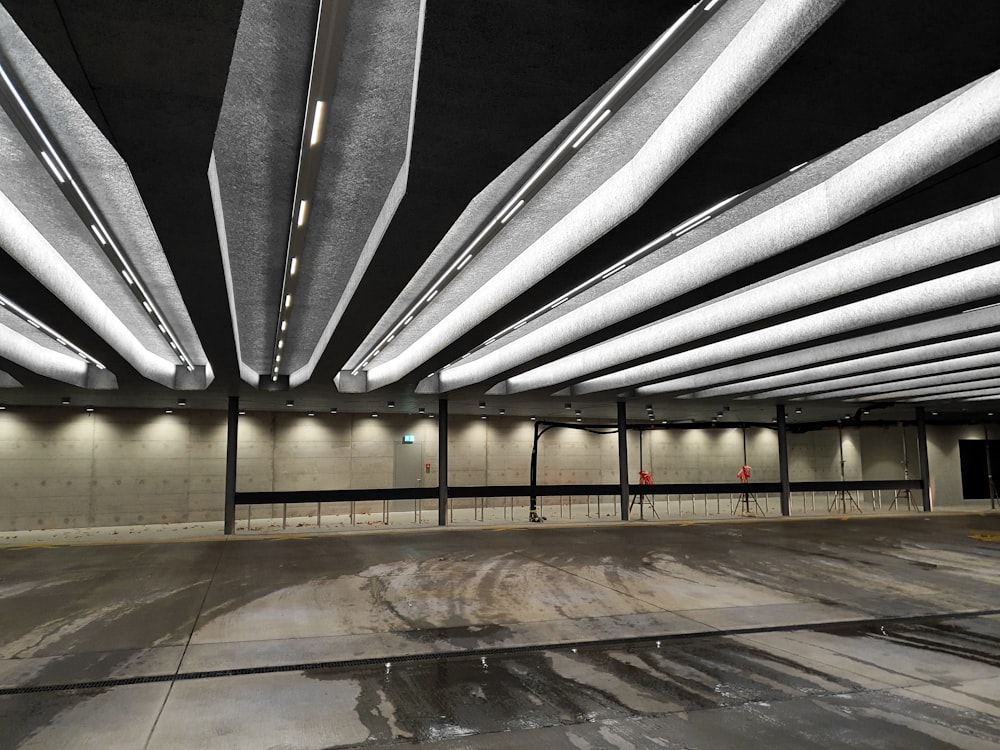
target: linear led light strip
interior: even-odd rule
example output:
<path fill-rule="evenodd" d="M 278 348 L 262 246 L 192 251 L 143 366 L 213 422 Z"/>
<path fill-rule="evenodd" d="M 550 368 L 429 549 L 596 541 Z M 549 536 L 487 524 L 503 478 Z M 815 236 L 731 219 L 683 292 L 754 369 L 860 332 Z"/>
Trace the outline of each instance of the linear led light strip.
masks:
<path fill-rule="evenodd" d="M 44 323 L 37 320 L 29 313 L 4 295 L 0 293 L 0 308 L 8 309 L 14 314 L 64 347 L 82 359 L 102 370 L 106 369 L 105 365 L 79 347 L 70 342 L 66 338 Z"/>
<path fill-rule="evenodd" d="M 684 33 L 691 34 L 711 18 L 709 14 L 721 0 L 702 0 L 691 7 L 638 58 L 622 77 L 598 102 L 549 155 L 458 256 L 456 260 L 436 279 L 402 318 L 393 325 L 389 332 L 364 358 L 351 372 L 355 376 L 370 363 L 433 299 L 444 285 L 451 282 L 478 252 L 484 248 L 541 189 L 578 151 L 611 116 L 626 103 L 640 86 L 669 59 L 686 39 Z M 670 42 L 679 42 L 674 48 L 669 47 Z M 700 8 L 704 12 L 694 14 Z"/>
<path fill-rule="evenodd" d="M 298 163 L 282 285 L 272 353 L 270 378 L 272 382 L 278 381 L 292 306 L 295 298 L 301 254 L 304 248 L 311 204 L 317 183 L 322 153 L 317 147 L 322 143 L 327 112 L 327 103 L 333 95 L 347 22 L 347 2 L 323 1 L 319 7 Z"/>
<path fill-rule="evenodd" d="M 785 178 L 787 173 L 783 173 L 753 188 L 734 195 L 687 219 L 668 231 L 562 295 L 531 313 L 516 323 L 502 330 L 443 368 L 449 368 L 533 320 L 558 307 L 573 297 L 608 279 L 633 263 L 655 251 L 661 249 L 669 243 L 704 223 L 739 205 Z M 788 173 L 797 171 L 810 162 L 805 161 L 789 169 Z"/>
<path fill-rule="evenodd" d="M 102 250 L 123 277 L 133 295 L 142 305 L 182 364 L 190 371 L 195 370 L 191 360 L 142 283 L 141 279 L 119 248 L 112 234 L 62 159 L 8 74 L 2 63 L 0 63 L 0 75 L 42 145 L 39 155 L 62 191 L 73 205 L 72 196 L 67 186 L 71 187 L 90 218 L 81 217 L 90 229 Z M 80 352 L 85 359 L 93 359 Z"/>

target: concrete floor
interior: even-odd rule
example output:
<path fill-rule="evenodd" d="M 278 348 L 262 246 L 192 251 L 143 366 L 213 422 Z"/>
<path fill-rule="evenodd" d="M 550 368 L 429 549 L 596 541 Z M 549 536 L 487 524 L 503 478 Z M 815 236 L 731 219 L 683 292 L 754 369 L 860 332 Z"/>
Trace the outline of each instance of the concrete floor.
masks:
<path fill-rule="evenodd" d="M 443 748 L 770 747 L 978 748 L 1000 745 L 1000 514 L 851 517 L 840 520 L 753 520 L 707 523 L 646 523 L 409 531 L 384 533 L 96 544 L 18 543 L 0 549 L 0 747 L 307 748 L 428 744 Z"/>

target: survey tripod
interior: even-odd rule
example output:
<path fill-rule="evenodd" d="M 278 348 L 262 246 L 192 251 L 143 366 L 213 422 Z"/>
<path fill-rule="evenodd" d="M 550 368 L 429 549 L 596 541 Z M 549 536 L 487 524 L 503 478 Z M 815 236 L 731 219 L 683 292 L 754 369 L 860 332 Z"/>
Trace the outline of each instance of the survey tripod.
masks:
<path fill-rule="evenodd" d="M 862 509 L 849 490 L 842 488 L 835 492 L 828 506 L 828 512 L 832 512 L 839 504 L 841 507 L 841 513 L 847 514 L 852 506 L 858 513 L 862 513 Z M 842 425 L 839 420 L 837 424 L 838 430 L 838 440 L 840 456 L 840 478 L 842 484 L 846 482 L 845 466 L 845 462 L 843 447 L 843 436 Z"/>
<path fill-rule="evenodd" d="M 644 519 L 644 506 L 648 504 L 654 517 L 659 518 L 652 495 L 651 493 L 648 497 L 645 493 L 645 485 L 652 485 L 652 477 L 650 472 L 643 471 L 643 436 L 645 429 L 640 427 L 639 432 L 639 452 L 640 458 L 639 479 L 640 489 L 632 498 L 629 507 L 629 514 L 631 517 L 631 511 L 637 500 L 639 501 L 640 515 L 640 519 Z"/>
<path fill-rule="evenodd" d="M 894 498 L 888 510 L 895 510 L 901 499 L 905 500 L 907 511 L 915 511 L 916 507 L 913 502 L 912 491 L 908 488 L 896 490 Z M 909 479 L 907 450 L 905 426 L 901 422 L 900 425 L 902 436 L 902 462 L 904 481 Z"/>
<path fill-rule="evenodd" d="M 738 509 L 742 506 L 744 516 L 755 516 L 758 512 L 762 518 L 767 516 L 759 504 L 756 495 L 751 489 L 750 481 L 752 468 L 748 464 L 746 429 L 745 425 L 741 425 L 743 448 L 743 463 L 737 474 L 738 478 L 742 485 L 742 491 L 736 502 L 731 509 L 731 515 L 736 515 Z M 755 510 L 751 509 L 752 502 Z"/>

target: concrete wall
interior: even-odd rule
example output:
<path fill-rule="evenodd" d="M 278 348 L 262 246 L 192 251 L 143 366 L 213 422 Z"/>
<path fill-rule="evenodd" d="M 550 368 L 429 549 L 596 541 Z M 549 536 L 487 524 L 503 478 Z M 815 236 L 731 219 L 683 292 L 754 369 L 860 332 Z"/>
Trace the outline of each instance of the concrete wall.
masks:
<path fill-rule="evenodd" d="M 222 516 L 226 438 L 226 413 L 179 409 L 172 415 L 148 410 L 106 409 L 89 414 L 70 408 L 13 408 L 0 413 L 0 529 L 47 528 L 217 520 Z M 438 486 L 438 426 L 435 418 L 389 413 L 375 419 L 366 414 L 250 413 L 240 418 L 238 484 L 240 491 L 279 491 L 392 487 L 394 448 L 408 432 L 420 443 L 430 470 L 422 475 L 424 486 Z M 743 461 L 743 433 L 737 428 L 722 426 L 708 430 L 648 430 L 641 437 L 636 429 L 629 432 L 629 480 L 637 483 L 640 466 L 652 473 L 654 482 L 731 482 Z M 450 485 L 527 484 L 534 424 L 523 418 L 453 416 L 449 424 Z M 542 484 L 618 483 L 617 435 L 554 427 L 540 439 L 537 477 Z M 901 427 L 844 428 L 842 436 L 845 476 L 849 479 L 895 479 L 903 477 Z M 962 500 L 957 440 L 983 438 L 982 427 L 930 427 L 928 433 L 934 507 L 988 507 L 988 501 Z M 789 435 L 791 481 L 839 480 L 841 436 L 835 428 Z M 755 481 L 778 481 L 777 440 L 774 430 L 755 428 L 746 431 L 747 458 Z M 910 478 L 920 476 L 915 428 L 905 429 Z M 290 515 L 315 513 L 315 506 L 291 506 Z"/>

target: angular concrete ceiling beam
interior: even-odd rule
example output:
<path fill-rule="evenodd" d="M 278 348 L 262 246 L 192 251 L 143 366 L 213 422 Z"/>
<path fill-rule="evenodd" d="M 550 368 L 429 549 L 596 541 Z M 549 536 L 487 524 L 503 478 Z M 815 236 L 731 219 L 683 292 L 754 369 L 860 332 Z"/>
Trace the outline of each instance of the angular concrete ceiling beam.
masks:
<path fill-rule="evenodd" d="M 376 389 L 397 381 L 558 268 L 613 227 L 634 213 L 838 6 L 839 2 L 730 1 L 678 51 L 684 64 L 668 62 L 639 92 L 637 105 L 614 112 L 559 171 L 528 202 L 511 200 L 487 208 L 495 217 L 479 216 L 477 223 L 469 222 L 465 242 L 476 245 L 474 225 L 498 233 L 469 269 L 442 288 L 425 291 L 414 282 L 346 364 L 345 372 L 354 371 L 376 356 L 363 383 L 345 380 L 338 387 Z M 554 130 L 564 139 L 558 148 L 570 148 L 584 140 L 587 124 L 601 121 L 603 104 L 592 112 L 584 110 Z M 433 299 L 436 304 L 395 334 L 392 342 L 386 337 L 404 307 Z M 464 244 L 440 246 L 431 262 L 440 268 L 461 262 Z M 539 155 L 533 152 L 518 169 L 534 191 L 533 167 Z M 419 283 L 427 283 L 428 273 L 419 274 Z"/>
<path fill-rule="evenodd" d="M 44 377 L 85 388 L 96 389 L 117 389 L 117 382 L 113 374 L 106 370 L 101 370 L 80 358 L 41 343 L 0 322 L 0 356 Z"/>
<path fill-rule="evenodd" d="M 902 348 L 905 331 L 894 329 L 866 338 L 879 340 L 881 349 L 894 349 L 882 354 L 854 358 L 851 354 L 857 339 L 807 349 L 809 357 L 798 357 L 801 351 L 746 364 L 750 371 L 763 361 L 784 372 L 766 377 L 738 379 L 724 386 L 678 389 L 688 391 L 679 398 L 726 398 L 766 394 L 778 398 L 795 393 L 804 393 L 825 389 L 824 383 L 862 374 L 875 380 L 881 377 L 888 379 L 907 372 L 934 372 L 937 367 L 942 372 L 973 366 L 979 357 L 991 357 L 995 355 L 978 353 L 1000 350 L 1000 333 L 990 333 L 964 337 L 938 343 Z M 909 327 L 921 331 L 922 339 L 934 338 L 933 332 L 926 330 L 945 320 L 952 324 L 950 336 L 968 332 L 970 323 L 967 313 Z M 637 389 L 643 395 L 668 393 L 676 384 L 697 382 L 699 376 L 659 383 Z M 826 352 L 829 359 L 852 358 L 823 366 L 796 366 L 796 362 L 811 363 L 823 360 L 820 351 Z M 993 313 L 990 325 L 996 327 L 1000 322 Z M 741 367 L 724 368 L 735 374 Z"/>
<path fill-rule="evenodd" d="M 447 390 L 480 381 L 494 374 L 665 302 L 689 290 L 732 273 L 834 228 L 994 141 L 1000 131 L 1000 71 L 935 104 L 927 114 L 894 137 L 814 187 L 668 261 L 533 332 L 531 340 L 517 341 L 467 365 L 458 365 L 442 373 L 442 387 Z M 596 370 L 654 354 L 665 347 L 661 338 L 649 335 L 649 328 L 587 349 L 509 379 L 501 386 L 506 393 L 543 388 L 581 378 Z M 985 217 L 984 231 L 996 230 L 996 219 Z M 865 285 L 855 278 L 855 288 Z"/>
<path fill-rule="evenodd" d="M 408 178 L 425 0 L 367 0 L 363 2 L 301 0 L 291 5 L 275 0 L 249 0 L 245 3 L 209 171 L 242 378 L 252 384 L 299 386 L 310 377 L 364 275 L 405 192 Z"/>
<path fill-rule="evenodd" d="M 2 7 L 0 7 L 0 104 L 5 115 L 0 126 L 6 169 L 0 173 L 0 244 L 19 263 L 115 349 L 144 377 L 169 387 L 205 388 L 212 379 L 211 371 L 164 253 L 127 165 Z"/>
<path fill-rule="evenodd" d="M 894 321 L 931 313 L 937 310 L 949 311 L 962 306 L 974 307 L 980 300 L 993 298 L 1000 283 L 1000 261 L 949 275 L 832 309 L 761 329 L 750 335 L 740 336 L 634 366 L 615 373 L 582 381 L 574 386 L 574 393 L 585 394 L 628 388 L 638 384 L 654 382 L 675 373 L 761 356 L 777 350 L 800 346 L 807 346 L 820 339 L 831 337 L 845 338 L 861 327 L 890 324 Z"/>

